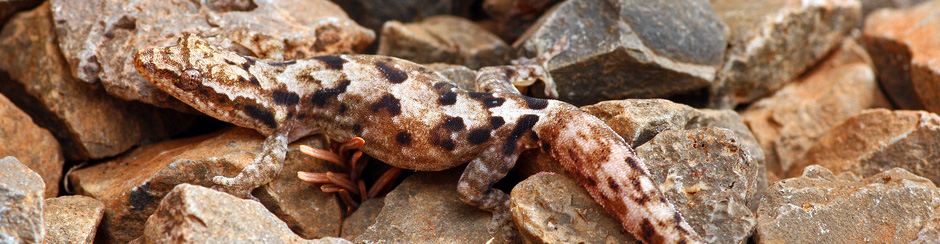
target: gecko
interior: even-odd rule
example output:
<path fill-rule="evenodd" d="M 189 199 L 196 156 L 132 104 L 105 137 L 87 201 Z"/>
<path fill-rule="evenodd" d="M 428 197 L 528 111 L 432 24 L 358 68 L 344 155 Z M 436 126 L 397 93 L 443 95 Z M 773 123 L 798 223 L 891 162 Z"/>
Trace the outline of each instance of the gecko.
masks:
<path fill-rule="evenodd" d="M 239 126 L 254 129 L 266 136 L 261 153 L 235 177 L 216 176 L 210 180 L 224 191 L 243 198 L 250 196 L 251 190 L 269 182 L 280 172 L 288 143 L 308 135 L 321 133 L 340 142 L 359 136 L 368 142 L 359 150 L 390 165 L 411 170 L 438 171 L 468 164 L 458 181 L 457 191 L 462 201 L 494 214 L 488 230 L 512 241 L 517 231 L 510 214 L 508 194 L 491 186 L 507 174 L 524 150 L 538 148 L 559 161 L 602 207 L 620 221 L 624 228 L 644 243 L 699 243 L 704 242 L 659 190 L 645 165 L 624 140 L 602 121 L 565 102 L 521 95 L 511 83 L 532 83 L 531 78 L 515 78 L 521 76 L 549 76 L 542 68 L 522 65 L 489 67 L 480 69 L 475 92 L 461 90 L 440 74 L 421 65 L 405 60 L 386 56 L 353 54 L 315 56 L 307 59 L 284 61 L 263 60 L 216 47 L 194 34 L 184 34 L 175 45 L 142 49 L 135 52 L 134 63 L 136 70 L 155 86 L 205 114 Z"/>

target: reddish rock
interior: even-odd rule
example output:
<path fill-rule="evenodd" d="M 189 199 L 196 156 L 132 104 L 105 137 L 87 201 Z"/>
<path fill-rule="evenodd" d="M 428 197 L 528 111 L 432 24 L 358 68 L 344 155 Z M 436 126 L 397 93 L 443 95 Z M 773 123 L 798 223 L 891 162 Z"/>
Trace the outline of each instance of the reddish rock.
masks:
<path fill-rule="evenodd" d="M 4 96 L 0 93 L 0 142 L 0 157 L 14 156 L 22 163 L 41 176 L 45 184 L 44 197 L 49 198 L 57 196 L 64 162 L 59 144 L 49 131 L 36 125 L 29 116 L 18 108 Z"/>
<path fill-rule="evenodd" d="M 11 16 L 20 10 L 27 9 L 34 7 L 44 2 L 40 0 L 0 0 L 0 27 L 2 27 Z"/>
<path fill-rule="evenodd" d="M 466 19 L 452 16 L 435 16 L 420 22 L 404 24 L 397 21 L 386 22 L 383 26 L 377 54 L 397 57 L 420 63 L 431 63 L 438 62 L 462 65 L 475 69 L 486 66 L 505 65 L 509 58 L 509 46 L 496 36 Z"/>
<path fill-rule="evenodd" d="M 93 243 L 98 226 L 104 214 L 104 206 L 100 201 L 86 196 L 73 195 L 53 198 L 49 198 L 44 201 L 43 217 L 45 225 L 46 234 L 44 243 L 58 243 L 89 244 Z"/>

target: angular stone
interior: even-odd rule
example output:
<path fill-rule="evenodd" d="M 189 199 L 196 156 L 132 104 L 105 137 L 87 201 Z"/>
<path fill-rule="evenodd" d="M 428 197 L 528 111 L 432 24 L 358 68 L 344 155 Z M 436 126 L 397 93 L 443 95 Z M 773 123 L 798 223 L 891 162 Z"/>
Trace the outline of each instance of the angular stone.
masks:
<path fill-rule="evenodd" d="M 214 175 L 234 176 L 252 161 L 261 148 L 264 138 L 252 130 L 241 128 L 231 128 L 213 134 L 162 142 L 143 146 L 111 161 L 74 171 L 69 177 L 78 194 L 94 197 L 104 203 L 106 213 L 100 235 L 109 242 L 121 243 L 129 241 L 140 235 L 147 217 L 154 213 L 160 199 L 176 185 L 186 183 L 214 187 L 210 180 Z M 262 187 L 254 192 L 264 198 L 267 204 L 275 203 L 284 205 L 270 207 L 292 221 L 291 225 L 302 233 L 318 235 L 338 234 L 342 213 L 339 203 L 333 194 L 324 193 L 312 186 L 293 184 L 297 172 L 282 172 L 282 178 L 274 181 L 276 186 L 268 188 Z M 305 170 L 321 168 L 317 164 L 329 164 L 307 157 L 298 157 L 297 144 L 317 144 L 315 137 L 309 137 L 293 143 L 288 153 L 285 171 L 301 168 Z M 318 227 L 310 227 L 309 221 L 323 221 Z M 302 210 L 297 204 L 303 201 L 310 201 Z M 297 213 L 305 213 L 304 217 L 314 220 L 301 220 Z M 294 199 L 283 194 L 293 194 Z M 284 191 L 279 193 L 270 193 L 273 191 Z M 302 187 L 297 189 L 287 186 Z"/>
<path fill-rule="evenodd" d="M 766 165 L 771 182 L 775 181 L 791 168 L 793 162 L 799 160 L 807 150 L 815 144 L 819 137 L 832 128 L 865 109 L 879 107 L 891 107 L 878 85 L 870 59 L 864 49 L 852 40 L 846 40 L 836 52 L 804 75 L 789 83 L 770 97 L 759 100 L 740 113 L 744 121 L 750 128 L 760 143 L 766 156 Z"/>
<path fill-rule="evenodd" d="M 31 118 L 0 93 L 0 142 L 0 157 L 13 156 L 20 160 L 25 165 L 42 177 L 45 185 L 44 196 L 48 198 L 57 196 L 64 162 L 59 144 L 49 131 L 34 124 Z"/>
<path fill-rule="evenodd" d="M 940 182 L 940 145 L 940 116 L 922 111 L 892 111 L 884 109 L 867 110 L 835 127 L 820 137 L 816 145 L 809 149 L 803 158 L 795 162 L 789 173 L 790 177 L 796 177 L 803 168 L 812 164 L 820 164 L 836 173 L 849 172 L 865 177 L 893 168 L 899 167 L 936 182 Z"/>
<path fill-rule="evenodd" d="M 699 234 L 709 243 L 745 243 L 756 225 L 754 213 L 758 206 L 766 185 L 765 181 L 760 179 L 761 167 L 743 146 L 737 136 L 728 129 L 709 127 L 689 130 L 671 130 L 660 133 L 649 142 L 638 147 L 636 151 L 646 164 L 654 181 L 695 230 Z"/>
<path fill-rule="evenodd" d="M 385 206 L 384 198 L 370 198 L 364 202 L 350 215 L 343 220 L 342 233 L 342 239 L 353 240 L 364 232 L 376 222 L 376 218 Z"/>
<path fill-rule="evenodd" d="M 505 65 L 509 59 L 509 46 L 498 37 L 467 19 L 451 16 L 435 16 L 420 22 L 406 24 L 396 21 L 389 21 L 383 25 L 377 54 L 397 57 L 420 63 L 431 63 L 438 62 L 462 65 L 475 69 L 486 66 Z"/>
<path fill-rule="evenodd" d="M 523 33 L 527 29 L 535 22 L 539 16 L 561 0 L 484 0 L 482 6 L 483 10 L 494 19 L 494 27 L 496 33 L 505 40 L 517 40 Z"/>
<path fill-rule="evenodd" d="M 863 35 L 864 42 L 874 61 L 882 88 L 895 105 L 901 109 L 916 110 L 925 110 L 936 113 L 940 113 L 940 70 L 940 57 L 937 53 L 940 42 L 940 29 L 936 28 L 940 24 L 940 20 L 935 17 L 940 8 L 940 1 L 930 1 L 913 8 L 901 10 L 883 10 L 872 13 L 866 20 Z"/>
<path fill-rule="evenodd" d="M 116 155 L 143 141 L 150 141 L 167 137 L 189 126 L 192 116 L 184 115 L 165 109 L 157 109 L 148 105 L 120 100 L 109 95 L 100 89 L 76 80 L 72 77 L 56 43 L 56 36 L 48 3 L 33 10 L 19 14 L 6 25 L 0 35 L 0 58 L 0 70 L 5 70 L 13 80 L 5 80 L 5 75 L 0 75 L 0 91 L 35 119 L 35 123 L 49 130 L 59 141 L 66 159 L 71 161 L 102 158 Z"/>
<path fill-rule="evenodd" d="M 343 239 L 337 238 L 328 238 L 320 240 L 306 240 L 291 232 L 287 225 L 268 211 L 262 204 L 252 200 L 238 198 L 228 194 L 203 187 L 184 183 L 176 186 L 164 197 L 156 211 L 148 218 L 144 232 L 139 243 L 312 243 L 352 243 Z"/>
<path fill-rule="evenodd" d="M 466 243 L 484 243 L 491 239 L 498 240 L 502 239 L 488 233 L 487 227 L 492 217 L 490 213 L 469 205 L 459 200 L 457 193 L 457 181 L 462 170 L 453 169 L 448 171 L 434 172 L 419 172 L 411 175 L 385 197 L 385 206 L 376 218 L 375 223 L 353 241 L 356 243 L 388 242 L 393 243 L 441 243 L 445 242 Z"/>
<path fill-rule="evenodd" d="M 253 1 L 248 4 L 239 4 L 247 1 L 198 1 L 178 0 L 162 1 L 132 0 L 84 1 L 52 0 L 52 9 L 60 47 L 72 74 L 79 80 L 90 83 L 101 83 L 108 93 L 122 99 L 185 111 L 190 108 L 157 88 L 138 74 L 133 64 L 133 56 L 138 49 L 174 44 L 184 32 L 212 38 L 206 39 L 212 44 L 264 59 L 287 60 L 310 57 L 318 54 L 355 52 L 364 48 L 374 39 L 374 33 L 352 22 L 339 7 L 326 0 L 312 0 Z"/>
<path fill-rule="evenodd" d="M 0 158 L 0 241 L 7 243 L 42 243 L 44 238 L 43 217 L 43 195 L 44 183 L 40 176 L 21 163 L 14 157 Z"/>
<path fill-rule="evenodd" d="M 558 86 L 559 99 L 578 105 L 584 105 L 612 99 L 664 97 L 702 89 L 711 84 L 721 63 L 726 45 L 725 27 L 707 0 L 675 1 L 651 1 L 623 0 L 615 1 L 573 0 L 563 2 L 544 15 L 513 47 L 520 49 L 528 56 L 548 50 L 565 37 L 569 43 L 566 49 L 551 60 L 547 65 Z"/>
<path fill-rule="evenodd" d="M 473 2 L 472 0 L 398 0 L 394 1 L 378 0 L 331 0 L 346 11 L 350 17 L 354 19 L 357 23 L 373 30 L 378 30 L 388 21 L 394 20 L 405 22 L 419 21 L 423 18 L 440 15 L 469 16 Z"/>
<path fill-rule="evenodd" d="M 74 195 L 46 199 L 44 202 L 43 217 L 46 231 L 45 243 L 62 243 L 89 244 L 93 243 L 97 229 L 104 213 L 104 205 L 99 201 L 90 197 Z"/>
<path fill-rule="evenodd" d="M 876 10 L 883 8 L 909 8 L 926 1 L 924 0 L 860 0 L 863 8 L 863 15 L 867 17 L 868 15 Z"/>
<path fill-rule="evenodd" d="M 526 243 L 640 243 L 634 236 L 624 230 L 619 221 L 608 214 L 588 193 L 582 186 L 575 181 L 559 174 L 536 174 L 517 184 L 511 192 L 510 205 L 514 221 L 519 228 L 520 232 Z"/>
<path fill-rule="evenodd" d="M 856 0 L 819 0 L 815 1 L 785 0 L 751 1 L 745 0 L 712 0 L 715 9 L 730 29 L 729 45 L 724 64 L 720 71 L 713 91 L 712 106 L 717 107 L 730 108 L 739 103 L 745 103 L 770 94 L 797 77 L 807 69 L 825 57 L 828 52 L 837 46 L 848 32 L 858 26 L 861 21 L 861 4 Z"/>
<path fill-rule="evenodd" d="M 915 240 L 919 232 L 932 228 L 929 223 L 936 222 L 940 215 L 940 190 L 929 180 L 915 175 L 902 169 L 893 169 L 858 181 L 841 179 L 825 168 L 817 166 L 810 166 L 805 169 L 802 177 L 778 181 L 770 186 L 757 214 L 756 243 L 815 243 L 828 240 L 843 243 L 909 243 Z M 928 243 L 935 243 L 937 239 L 931 239 Z"/>

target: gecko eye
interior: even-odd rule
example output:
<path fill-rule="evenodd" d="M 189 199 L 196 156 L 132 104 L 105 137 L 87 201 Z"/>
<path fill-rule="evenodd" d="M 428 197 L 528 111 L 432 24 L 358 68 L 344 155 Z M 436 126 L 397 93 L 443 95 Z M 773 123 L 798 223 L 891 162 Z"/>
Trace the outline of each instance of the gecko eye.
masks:
<path fill-rule="evenodd" d="M 199 71 L 191 69 L 186 69 L 182 74 L 178 82 L 174 83 L 177 87 L 186 91 L 190 91 L 198 88 L 201 84 L 202 75 Z"/>

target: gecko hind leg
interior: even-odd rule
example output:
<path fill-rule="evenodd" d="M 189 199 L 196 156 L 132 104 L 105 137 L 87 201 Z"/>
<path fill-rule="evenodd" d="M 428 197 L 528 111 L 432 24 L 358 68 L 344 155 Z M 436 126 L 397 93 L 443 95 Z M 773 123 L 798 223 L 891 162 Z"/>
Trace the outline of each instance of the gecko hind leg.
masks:
<path fill-rule="evenodd" d="M 273 180 L 280 172 L 286 156 L 287 148 L 287 135 L 278 135 L 276 136 L 270 136 L 264 141 L 262 152 L 256 157 L 252 163 L 247 166 L 237 175 L 233 177 L 216 176 L 212 178 L 212 182 L 218 185 L 217 189 L 242 198 L 251 198 L 250 194 L 252 190 Z"/>
<path fill-rule="evenodd" d="M 517 241 L 517 230 L 513 221 L 509 208 L 509 195 L 501 190 L 492 187 L 496 182 L 503 178 L 514 165 L 518 157 L 518 154 L 510 155 L 503 155 L 499 147 L 491 147 L 469 163 L 458 182 L 457 190 L 461 200 L 466 203 L 477 207 L 483 210 L 493 212 L 492 220 L 489 226 L 489 232 L 494 234 L 499 232 L 506 241 L 512 243 Z"/>

